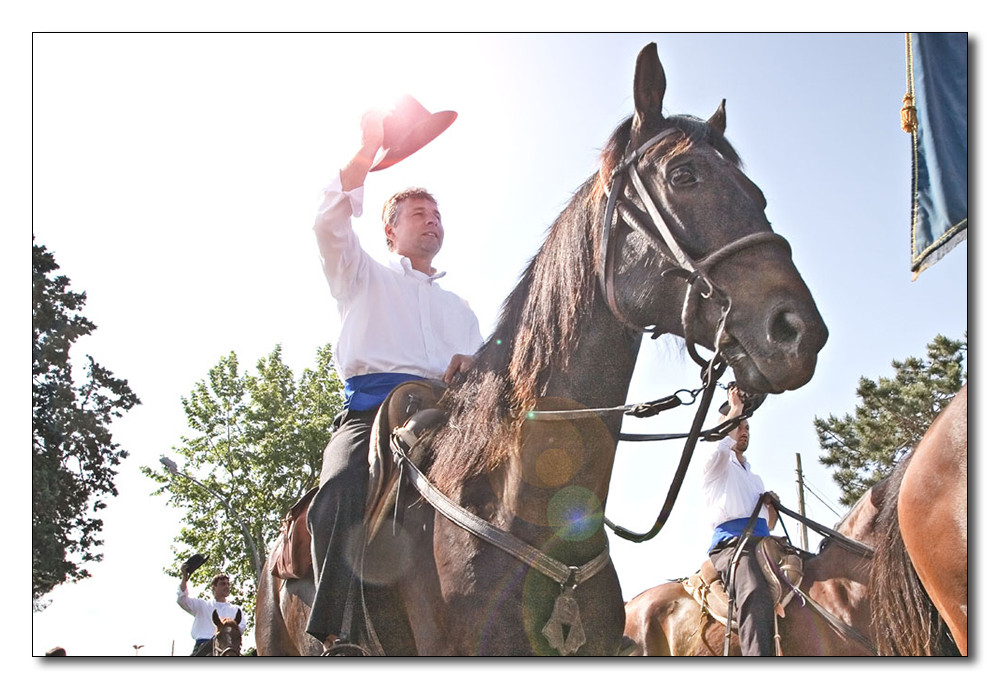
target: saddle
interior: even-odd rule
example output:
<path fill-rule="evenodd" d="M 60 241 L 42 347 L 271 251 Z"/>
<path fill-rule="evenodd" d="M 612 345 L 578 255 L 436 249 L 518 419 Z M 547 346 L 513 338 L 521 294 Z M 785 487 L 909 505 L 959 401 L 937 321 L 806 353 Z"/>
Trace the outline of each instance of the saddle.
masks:
<path fill-rule="evenodd" d="M 369 457 L 369 479 L 365 516 L 367 542 L 371 543 L 393 508 L 396 501 L 401 470 L 394 457 L 392 442 L 394 437 L 411 462 L 421 469 L 426 464 L 429 432 L 442 424 L 447 415 L 436 407 L 446 387 L 441 381 L 419 380 L 403 383 L 394 389 L 379 408 L 373 425 Z"/>
<path fill-rule="evenodd" d="M 298 579 L 310 577 L 312 572 L 311 541 L 311 534 L 308 528 L 307 517 L 308 508 L 318 489 L 317 485 L 306 493 L 286 514 L 282 521 L 278 541 L 270 556 L 270 565 L 272 574 L 283 579 Z"/>
<path fill-rule="evenodd" d="M 395 504 L 400 468 L 394 461 L 391 442 L 394 434 L 410 459 L 419 467 L 426 463 L 426 433 L 441 424 L 446 416 L 436 406 L 445 388 L 444 384 L 438 381 L 420 380 L 406 382 L 394 389 L 379 408 L 373 424 L 369 458 L 370 477 L 366 501 L 365 518 L 367 539 L 370 543 Z M 318 485 L 304 495 L 289 511 L 283 519 L 278 541 L 272 551 L 269 564 L 273 575 L 283 579 L 297 579 L 310 577 L 312 572 L 311 537 L 307 521 L 308 508 L 318 489 Z"/>
<path fill-rule="evenodd" d="M 800 586 L 803 576 L 803 558 L 799 551 L 790 544 L 787 539 L 768 536 L 758 542 L 753 552 L 766 578 L 771 598 L 774 602 L 776 614 L 784 617 L 784 608 L 795 593 L 795 589 Z M 718 572 L 710 560 L 705 560 L 699 571 L 681 582 L 686 591 L 698 602 L 703 611 L 722 624 L 726 624 L 728 615 L 729 598 Z"/>

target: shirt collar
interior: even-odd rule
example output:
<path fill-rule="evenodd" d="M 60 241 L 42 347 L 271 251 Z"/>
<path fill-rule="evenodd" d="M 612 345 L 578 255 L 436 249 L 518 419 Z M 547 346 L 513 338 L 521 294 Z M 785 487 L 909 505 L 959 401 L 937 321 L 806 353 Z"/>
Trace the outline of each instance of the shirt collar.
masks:
<path fill-rule="evenodd" d="M 439 271 L 430 277 L 424 273 L 413 268 L 409 258 L 395 253 L 390 253 L 388 263 L 389 267 L 393 269 L 397 273 L 409 275 L 430 282 L 438 280 L 446 275 L 446 271 Z"/>
<path fill-rule="evenodd" d="M 739 467 L 748 471 L 750 470 L 750 462 L 748 458 L 744 452 L 743 458 L 743 462 L 741 463 L 739 458 L 735 451 L 736 450 L 730 450 L 730 460 L 735 466 Z"/>

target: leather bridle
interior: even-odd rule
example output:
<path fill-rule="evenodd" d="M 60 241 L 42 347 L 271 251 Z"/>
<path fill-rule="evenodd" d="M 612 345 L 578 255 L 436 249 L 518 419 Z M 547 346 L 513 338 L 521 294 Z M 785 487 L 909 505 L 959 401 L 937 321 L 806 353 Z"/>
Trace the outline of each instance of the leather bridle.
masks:
<path fill-rule="evenodd" d="M 693 323 L 699 301 L 694 292 L 703 299 L 717 299 L 723 302 L 723 315 L 728 314 L 731 298 L 709 278 L 710 271 L 721 262 L 744 249 L 766 242 L 776 242 L 791 254 L 787 240 L 773 232 L 759 232 L 734 240 L 701 259 L 693 259 L 681 246 L 678 237 L 685 236 L 684 224 L 666 194 L 659 199 L 664 211 L 649 191 L 638 170 L 638 162 L 642 155 L 670 135 L 682 130 L 671 127 L 656 134 L 625 157 L 610 174 L 610 186 L 606 187 L 607 202 L 600 245 L 602 272 L 600 283 L 606 302 L 614 316 L 628 328 L 638 333 L 651 333 L 654 339 L 665 332 L 658 325 L 642 326 L 635 323 L 624 314 L 617 303 L 615 285 L 614 241 L 620 223 L 614 221 L 616 215 L 630 227 L 647 235 L 659 252 L 673 267 L 662 273 L 663 278 L 676 273 L 688 282 L 682 314 L 683 335 L 689 355 L 704 369 L 710 364 L 695 349 Z M 629 182 L 644 208 L 640 208 L 621 192 Z M 723 316 L 716 338 L 716 348 L 726 324 Z"/>
<path fill-rule="evenodd" d="M 240 656 L 240 646 L 229 645 L 224 647 L 222 645 L 217 638 L 213 641 L 213 656 Z"/>

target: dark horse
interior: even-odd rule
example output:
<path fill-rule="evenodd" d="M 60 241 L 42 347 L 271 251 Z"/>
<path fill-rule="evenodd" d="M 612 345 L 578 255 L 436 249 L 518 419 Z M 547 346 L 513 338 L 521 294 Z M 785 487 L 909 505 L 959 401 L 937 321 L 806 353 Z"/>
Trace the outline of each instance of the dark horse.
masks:
<path fill-rule="evenodd" d="M 741 170 L 738 156 L 725 138 L 725 102 L 707 122 L 688 116 L 662 117 L 665 77 L 653 43 L 638 56 L 634 84 L 635 113 L 613 133 L 598 170 L 579 190 L 551 228 L 541 248 L 504 304 L 497 326 L 464 379 L 448 389 L 440 402 L 449 419 L 430 440 L 432 463 L 426 477 L 410 475 L 398 502 L 400 518 L 365 551 L 363 598 L 367 651 L 390 655 L 613 655 L 619 651 L 624 625 L 621 591 L 602 522 L 622 413 L 587 412 L 548 419 L 536 414 L 541 410 L 603 410 L 624 404 L 644 329 L 673 333 L 720 353 L 746 390 L 775 393 L 800 387 L 810 379 L 828 332 L 793 262 L 786 242 L 772 231 L 764 212 L 765 197 Z M 258 623 L 258 650 L 263 654 L 300 653 L 301 627 L 281 613 L 307 602 L 308 582 L 276 582 L 265 567 L 258 610 L 269 629 Z"/>
<path fill-rule="evenodd" d="M 968 513 L 967 440 L 967 386 L 963 386 L 949 404 L 937 417 L 911 455 L 899 489 L 897 522 L 901 541 L 895 540 L 888 544 L 883 556 L 889 563 L 904 558 L 898 551 L 902 549 L 912 563 L 912 568 L 907 568 L 908 586 L 902 591 L 888 574 L 883 585 L 876 592 L 877 601 L 886 609 L 886 627 L 879 635 L 880 646 L 887 653 L 907 655 L 936 654 L 950 650 L 950 646 L 938 647 L 934 641 L 941 638 L 940 619 L 946 624 L 960 653 L 968 655 L 968 549 L 967 520 Z M 935 608 L 929 611 L 923 602 L 929 597 Z M 920 580 L 917 584 L 909 572 L 914 572 Z"/>
<path fill-rule="evenodd" d="M 901 541 L 895 510 L 909 460 L 902 460 L 890 475 L 867 491 L 835 529 L 838 533 L 872 548 L 868 553 L 829 537 L 824 540 L 817 555 L 805 560 L 800 588 L 822 611 L 795 595 L 784 607 L 784 617 L 779 617 L 777 627 L 783 656 L 954 655 L 956 650 L 932 604 L 920 585 Z M 725 625 L 706 614 L 679 582 L 669 582 L 641 593 L 626 604 L 626 635 L 638 644 L 638 655 L 723 655 Z M 730 641 L 730 655 L 739 655 L 738 640 L 734 632 Z"/>

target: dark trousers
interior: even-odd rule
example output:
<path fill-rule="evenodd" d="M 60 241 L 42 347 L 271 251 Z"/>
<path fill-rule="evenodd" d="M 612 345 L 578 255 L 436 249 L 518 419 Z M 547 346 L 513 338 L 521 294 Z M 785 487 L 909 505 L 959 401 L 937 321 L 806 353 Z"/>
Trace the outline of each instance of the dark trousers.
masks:
<path fill-rule="evenodd" d="M 735 568 L 734 581 L 736 611 L 734 620 L 737 624 L 741 653 L 745 656 L 775 656 L 774 629 L 774 605 L 766 581 L 754 554 L 754 548 L 759 538 L 751 537 L 745 546 Z M 729 539 L 708 554 L 731 596 L 734 592 L 729 580 L 731 563 L 736 551 L 736 539 Z"/>
<path fill-rule="evenodd" d="M 312 537 L 312 553 L 316 591 L 307 627 L 308 633 L 322 641 L 330 635 L 344 638 L 344 615 L 349 595 L 357 600 L 357 586 L 352 586 L 363 542 L 363 521 L 369 475 L 368 452 L 371 430 L 376 410 L 368 412 L 348 412 L 335 430 L 324 452 L 319 489 L 308 512 L 308 522 Z M 360 612 L 355 604 L 352 614 L 353 624 L 357 623 Z"/>

